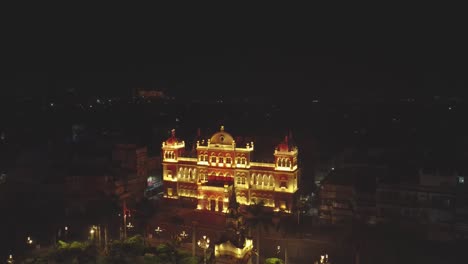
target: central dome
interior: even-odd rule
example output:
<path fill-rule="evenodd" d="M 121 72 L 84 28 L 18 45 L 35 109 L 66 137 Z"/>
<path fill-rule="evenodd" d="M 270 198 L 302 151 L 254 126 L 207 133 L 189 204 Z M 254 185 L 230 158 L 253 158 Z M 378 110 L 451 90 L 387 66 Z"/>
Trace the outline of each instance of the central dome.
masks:
<path fill-rule="evenodd" d="M 220 131 L 216 133 L 212 136 L 210 140 L 210 144 L 228 145 L 232 145 L 234 141 L 233 137 L 228 133 L 224 131 L 224 126 L 221 126 Z"/>

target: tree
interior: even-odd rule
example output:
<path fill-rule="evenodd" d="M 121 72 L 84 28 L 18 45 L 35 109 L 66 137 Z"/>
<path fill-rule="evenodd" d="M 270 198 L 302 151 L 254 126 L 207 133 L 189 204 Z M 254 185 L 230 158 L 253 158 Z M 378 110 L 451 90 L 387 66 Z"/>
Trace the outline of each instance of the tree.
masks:
<path fill-rule="evenodd" d="M 284 263 L 282 259 L 276 258 L 268 258 L 265 260 L 265 264 L 282 264 Z"/>
<path fill-rule="evenodd" d="M 104 237 L 104 247 L 107 251 L 108 245 L 108 235 L 109 225 L 113 222 L 118 219 L 117 217 L 120 211 L 119 204 L 119 200 L 117 196 L 113 195 L 107 195 L 102 193 L 100 198 L 92 203 L 89 207 L 90 207 L 90 214 L 92 223 L 98 225 L 98 232 L 97 237 L 99 238 Z M 101 231 L 101 227 L 105 228 Z M 98 242 L 101 242 L 100 238 Z"/>
<path fill-rule="evenodd" d="M 110 263 L 134 263 L 134 259 L 139 256 L 142 256 L 145 251 L 144 243 L 142 236 L 136 235 L 127 239 L 123 241 L 116 240 L 111 244 L 109 252 L 109 257 Z"/>
<path fill-rule="evenodd" d="M 260 262 L 260 239 L 262 230 L 267 231 L 268 233 L 269 228 L 273 225 L 272 220 L 273 214 L 265 209 L 264 202 L 260 201 L 259 203 L 254 203 L 246 207 L 244 218 L 247 226 L 249 230 L 249 236 L 251 235 L 252 229 L 256 229 L 256 239 L 257 259 L 256 263 L 259 264 Z"/>
<path fill-rule="evenodd" d="M 151 202 L 151 201 L 146 198 L 144 198 L 136 204 L 134 212 L 135 218 L 137 226 L 143 234 L 146 242 L 149 221 L 155 213 L 157 211 Z"/>
<path fill-rule="evenodd" d="M 62 241 L 59 241 L 55 250 L 51 255 L 52 259 L 60 263 L 78 262 L 79 263 L 95 263 L 98 253 L 94 245 L 86 242 L 79 242 L 75 241 L 71 243 L 67 243 Z"/>

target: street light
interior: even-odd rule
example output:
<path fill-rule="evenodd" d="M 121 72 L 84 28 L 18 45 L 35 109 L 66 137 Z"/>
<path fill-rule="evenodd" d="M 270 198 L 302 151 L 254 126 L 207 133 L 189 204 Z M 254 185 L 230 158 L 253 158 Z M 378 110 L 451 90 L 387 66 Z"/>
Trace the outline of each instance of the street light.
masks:
<path fill-rule="evenodd" d="M 284 252 L 284 263 L 286 264 L 288 263 L 287 258 L 288 258 L 287 251 L 287 247 L 285 247 L 284 250 L 285 254 Z M 281 249 L 280 245 L 277 245 L 276 252 L 276 253 L 278 256 L 278 258 L 281 251 Z"/>
<path fill-rule="evenodd" d="M 210 239 L 206 236 L 205 235 L 201 238 L 203 239 L 198 240 L 198 246 L 203 249 L 204 253 L 204 264 L 208 263 L 207 262 L 206 251 L 209 247 L 210 245 Z"/>
<path fill-rule="evenodd" d="M 155 230 L 156 234 L 158 237 L 158 239 L 161 233 L 162 233 L 163 229 L 161 229 L 158 225 L 157 228 Z"/>
<path fill-rule="evenodd" d="M 9 264 L 13 264 L 14 262 L 13 256 L 10 254 L 8 260 L 7 258 L 7 263 Z"/>
<path fill-rule="evenodd" d="M 33 243 L 33 239 L 32 241 L 31 237 L 28 236 L 27 239 L 27 244 L 31 245 Z"/>
<path fill-rule="evenodd" d="M 95 240 L 96 236 L 95 238 L 95 234 L 97 230 L 97 226 L 95 226 L 93 225 L 90 229 L 90 236 L 91 240 Z"/>
<path fill-rule="evenodd" d="M 324 254 L 326 255 L 321 255 L 320 260 L 320 264 L 330 264 L 328 257 L 328 254 Z"/>
<path fill-rule="evenodd" d="M 179 235 L 179 237 L 180 237 L 182 241 L 186 239 L 188 236 L 188 235 L 185 231 L 184 229 Z"/>

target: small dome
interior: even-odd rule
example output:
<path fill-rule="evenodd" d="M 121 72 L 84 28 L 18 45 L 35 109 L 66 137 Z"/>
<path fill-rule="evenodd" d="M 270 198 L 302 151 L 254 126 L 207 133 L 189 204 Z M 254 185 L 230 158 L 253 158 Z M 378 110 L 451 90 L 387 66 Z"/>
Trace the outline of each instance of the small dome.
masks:
<path fill-rule="evenodd" d="M 228 133 L 224 131 L 224 126 L 221 126 L 220 131 L 216 133 L 212 136 L 210 140 L 210 144 L 228 145 L 232 145 L 234 141 L 233 137 Z"/>

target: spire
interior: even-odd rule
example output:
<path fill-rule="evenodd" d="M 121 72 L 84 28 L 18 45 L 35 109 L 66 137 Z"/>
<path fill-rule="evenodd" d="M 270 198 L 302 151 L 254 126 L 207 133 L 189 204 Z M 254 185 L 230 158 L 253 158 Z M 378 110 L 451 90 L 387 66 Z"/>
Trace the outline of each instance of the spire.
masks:
<path fill-rule="evenodd" d="M 287 144 L 288 144 L 288 136 L 285 136 L 284 142 Z"/>
<path fill-rule="evenodd" d="M 221 125 L 220 130 L 220 131 L 224 131 L 224 125 Z"/>
<path fill-rule="evenodd" d="M 172 129 L 171 132 L 171 136 L 174 137 L 175 137 L 175 129 Z"/>
<path fill-rule="evenodd" d="M 199 128 L 197 128 L 197 137 L 200 138 L 201 136 L 201 129 Z"/>

